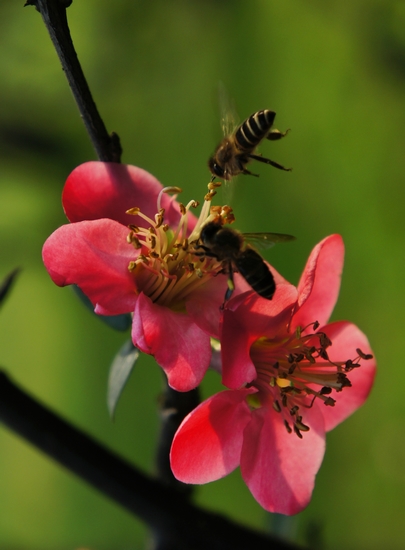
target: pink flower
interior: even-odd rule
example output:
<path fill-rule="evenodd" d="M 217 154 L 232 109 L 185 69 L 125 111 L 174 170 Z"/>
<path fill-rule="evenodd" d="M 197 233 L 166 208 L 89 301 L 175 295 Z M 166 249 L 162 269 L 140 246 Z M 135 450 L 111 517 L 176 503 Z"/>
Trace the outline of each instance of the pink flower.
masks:
<path fill-rule="evenodd" d="M 64 210 L 71 223 L 56 230 L 47 240 L 43 248 L 43 261 L 53 281 L 60 286 L 75 284 L 91 299 L 97 314 L 112 315 L 133 312 L 132 340 L 141 351 L 153 355 L 165 371 L 171 386 L 181 392 L 197 387 L 209 365 L 211 354 L 210 335 L 217 336 L 219 328 L 219 310 L 227 286 L 225 277 L 214 277 L 222 267 L 215 260 L 194 255 L 190 243 L 197 240 L 203 223 L 215 217 L 210 211 L 212 193 L 207 194 L 198 220 L 190 211 L 198 205 L 192 200 L 185 206 L 171 199 L 162 186 L 152 175 L 137 167 L 112 163 L 88 162 L 75 169 L 67 179 L 62 198 Z"/>
<path fill-rule="evenodd" d="M 290 515 L 301 511 L 310 501 L 316 474 L 321 464 L 325 448 L 325 434 L 355 411 L 366 400 L 372 385 L 376 367 L 366 336 L 355 326 L 347 322 L 327 323 L 338 296 L 344 249 L 341 237 L 333 234 L 314 247 L 297 288 L 289 284 L 276 273 L 277 291 L 271 302 L 249 292 L 232 299 L 224 311 L 221 338 L 222 348 L 223 382 L 230 389 L 209 398 L 187 416 L 176 433 L 171 449 L 171 464 L 175 477 L 186 483 L 206 483 L 224 476 L 240 465 L 243 478 L 255 498 L 268 511 Z"/>

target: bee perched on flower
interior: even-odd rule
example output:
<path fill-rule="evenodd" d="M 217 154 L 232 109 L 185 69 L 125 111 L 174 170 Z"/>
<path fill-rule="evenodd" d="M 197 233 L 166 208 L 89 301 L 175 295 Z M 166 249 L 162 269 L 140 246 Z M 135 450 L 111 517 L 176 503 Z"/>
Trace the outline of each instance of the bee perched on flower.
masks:
<path fill-rule="evenodd" d="M 196 255 L 195 245 L 205 224 L 222 216 L 226 222 L 232 210 L 210 206 L 217 184 L 211 182 L 198 218 L 192 213 L 198 205 L 194 200 L 183 206 L 167 195 L 167 191 L 177 193 L 179 189 L 165 188 L 150 174 L 137 167 L 112 163 L 88 162 L 76 168 L 67 179 L 62 198 L 65 213 L 71 223 L 58 228 L 47 240 L 43 248 L 43 260 L 52 280 L 59 286 L 76 284 L 91 301 L 97 314 L 108 315 L 132 313 L 132 341 L 141 351 L 153 355 L 167 375 L 169 384 L 179 391 L 188 391 L 198 385 L 210 363 L 211 353 L 210 336 L 218 337 L 220 309 L 227 286 L 226 277 L 216 277 L 222 270 L 221 263 L 215 259 Z"/>
<path fill-rule="evenodd" d="M 251 291 L 230 299 L 223 311 L 221 336 L 222 381 L 230 389 L 210 397 L 186 417 L 174 437 L 171 452 L 171 464 L 174 475 L 185 483 L 205 483 L 223 477 L 240 465 L 243 478 L 256 500 L 268 511 L 290 515 L 301 511 L 309 502 L 314 485 L 315 476 L 321 464 L 325 449 L 325 434 L 355 411 L 367 398 L 373 382 L 376 366 L 367 338 L 356 326 L 348 322 L 327 323 L 338 296 L 344 251 L 341 237 L 333 234 L 317 245 L 312 251 L 297 288 L 290 284 L 273 270 L 277 288 L 273 300 L 266 300 Z"/>

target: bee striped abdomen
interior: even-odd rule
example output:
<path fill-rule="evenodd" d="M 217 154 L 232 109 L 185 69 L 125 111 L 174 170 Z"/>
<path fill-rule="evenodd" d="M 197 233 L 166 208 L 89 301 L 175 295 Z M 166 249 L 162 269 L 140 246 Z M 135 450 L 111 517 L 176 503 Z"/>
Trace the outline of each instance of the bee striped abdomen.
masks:
<path fill-rule="evenodd" d="M 253 248 L 247 247 L 234 261 L 235 265 L 240 273 L 255 292 L 264 298 L 271 300 L 275 292 L 276 287 L 273 275 L 261 256 Z"/>
<path fill-rule="evenodd" d="M 235 133 L 235 138 L 241 150 L 250 150 L 256 147 L 262 139 L 264 139 L 270 130 L 275 118 L 275 112 L 270 110 L 262 110 L 253 114 L 239 126 Z"/>

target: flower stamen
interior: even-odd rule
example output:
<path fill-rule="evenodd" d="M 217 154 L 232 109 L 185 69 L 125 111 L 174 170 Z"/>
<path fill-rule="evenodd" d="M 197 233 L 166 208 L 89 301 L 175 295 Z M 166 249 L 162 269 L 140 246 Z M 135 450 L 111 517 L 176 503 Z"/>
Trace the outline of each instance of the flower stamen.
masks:
<path fill-rule="evenodd" d="M 202 258 L 196 252 L 195 246 L 199 239 L 202 227 L 208 222 L 219 218 L 228 222 L 234 218 L 231 208 L 226 206 L 212 206 L 211 201 L 220 182 L 213 182 L 208 185 L 209 190 L 205 197 L 199 218 L 191 234 L 187 234 L 189 211 L 198 207 L 199 203 L 193 199 L 186 204 L 179 203 L 180 219 L 176 227 L 172 229 L 164 222 L 165 216 L 165 211 L 161 206 L 161 198 L 163 193 L 178 193 L 182 190 L 176 186 L 163 189 L 159 194 L 157 202 L 157 212 L 153 220 L 144 214 L 136 207 L 127 210 L 127 214 L 138 216 L 146 222 L 147 227 L 141 227 L 131 224 L 127 240 L 139 253 L 137 257 L 129 262 L 128 269 L 135 277 L 137 291 L 145 293 L 153 302 L 170 307 L 176 310 L 184 309 L 184 304 L 189 294 L 205 283 L 212 277 L 221 272 L 222 266 L 215 258 Z"/>
<path fill-rule="evenodd" d="M 342 361 L 332 361 L 326 350 L 332 346 L 332 342 L 328 335 L 322 331 L 316 332 L 320 324 L 316 321 L 303 328 L 298 327 L 291 336 L 278 340 L 273 340 L 263 337 L 258 339 L 251 347 L 251 357 L 257 372 L 257 378 L 249 385 L 258 388 L 257 398 L 263 407 L 266 403 L 271 403 L 274 410 L 282 415 L 288 433 L 294 432 L 299 438 L 303 438 L 302 433 L 308 431 L 309 427 L 304 423 L 301 411 L 311 408 L 316 400 L 320 400 L 327 406 L 334 406 L 336 401 L 330 395 L 332 391 L 339 392 L 352 385 L 347 375 L 350 371 L 361 366 L 361 360 L 371 360 L 373 356 L 356 349 L 357 356 L 352 359 L 346 359 Z M 291 417 L 295 418 L 291 427 Z M 309 328 L 313 329 L 312 333 L 307 332 Z"/>

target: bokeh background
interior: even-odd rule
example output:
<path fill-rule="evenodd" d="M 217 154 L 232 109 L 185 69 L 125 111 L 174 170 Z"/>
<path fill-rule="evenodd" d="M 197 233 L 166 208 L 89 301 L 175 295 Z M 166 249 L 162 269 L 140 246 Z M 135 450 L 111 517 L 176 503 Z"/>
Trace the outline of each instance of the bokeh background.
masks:
<path fill-rule="evenodd" d="M 257 528 L 270 528 L 318 548 L 376 549 L 382 547 L 404 548 L 405 455 L 402 344 L 405 268 L 404 254 L 405 96 L 405 2 L 401 0 L 283 0 L 171 0 L 89 0 L 73 3 L 68 12 L 72 36 L 95 99 L 109 131 L 119 132 L 124 149 L 123 162 L 136 164 L 155 174 L 165 185 L 181 185 L 184 200 L 202 198 L 209 176 L 205 163 L 221 136 L 217 99 L 218 82 L 222 81 L 236 104 L 241 120 L 262 107 L 276 110 L 278 129 L 292 129 L 285 141 L 263 144 L 262 153 L 294 170 L 288 174 L 264 165 L 251 166 L 261 178 L 239 177 L 232 196 L 239 229 L 246 231 L 275 231 L 297 235 L 297 242 L 274 248 L 266 258 L 288 279 L 296 283 L 310 249 L 325 236 L 338 231 L 346 242 L 346 260 L 341 293 L 333 318 L 353 320 L 368 335 L 378 360 L 379 372 L 371 397 L 362 409 L 327 436 L 327 451 L 310 506 L 296 518 L 272 518 L 254 501 L 237 472 L 223 480 L 197 489 L 197 502 Z M 41 262 L 41 246 L 49 234 L 65 221 L 60 202 L 62 186 L 71 169 L 95 156 L 39 13 L 20 2 L 2 1 L 0 9 L 0 278 L 16 267 L 23 268 L 17 284 L 0 313 L 0 363 L 16 381 L 67 418 L 145 470 L 152 473 L 158 421 L 157 403 L 162 381 L 160 369 L 147 357 L 140 358 L 111 423 L 106 406 L 106 385 L 110 362 L 128 335 L 112 331 L 83 308 L 70 290 L 54 287 Z M 133 550 L 143 548 L 147 534 L 142 524 L 0 425 L 0 550 L 71 550 L 83 545 L 95 550 Z M 205 396 L 219 388 L 218 378 L 211 373 L 202 387 Z"/>

